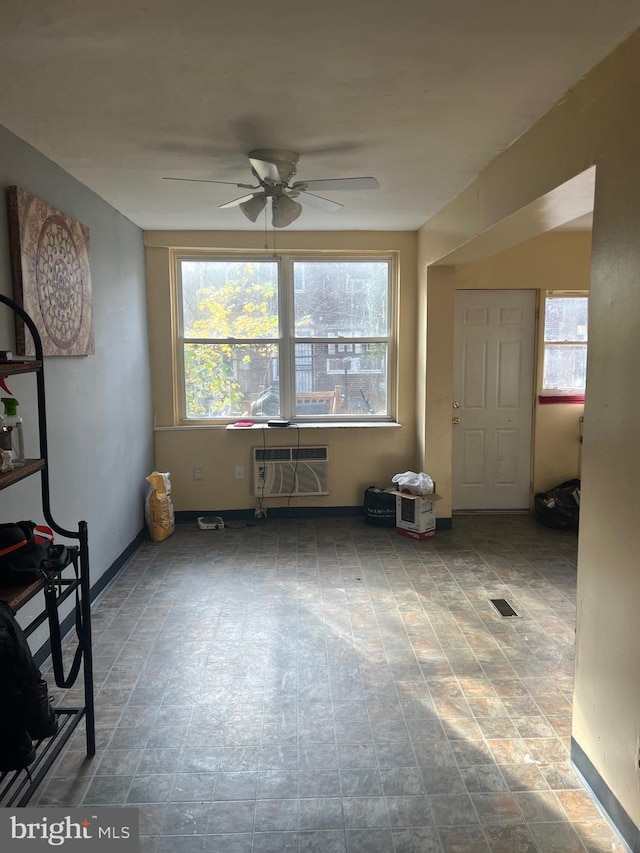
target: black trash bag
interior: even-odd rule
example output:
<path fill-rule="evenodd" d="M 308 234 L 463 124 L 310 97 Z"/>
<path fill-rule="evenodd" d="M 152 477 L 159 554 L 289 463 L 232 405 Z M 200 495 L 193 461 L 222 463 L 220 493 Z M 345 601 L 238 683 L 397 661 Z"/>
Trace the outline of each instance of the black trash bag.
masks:
<path fill-rule="evenodd" d="M 396 499 L 395 495 L 384 489 L 374 486 L 369 486 L 364 493 L 364 519 L 365 523 L 376 526 L 389 527 L 396 527 Z"/>
<path fill-rule="evenodd" d="M 569 530 L 577 530 L 579 525 L 580 493 L 580 479 L 573 479 L 564 482 L 544 493 L 536 494 L 534 500 L 534 515 L 537 522 L 544 526 L 556 529 Z"/>
<path fill-rule="evenodd" d="M 21 770 L 35 759 L 35 750 L 32 742 L 55 735 L 58 729 L 58 721 L 50 701 L 47 684 L 34 660 L 26 638 L 11 609 L 6 602 L 0 600 L 0 680 L 2 687 L 0 694 L 0 771 Z"/>

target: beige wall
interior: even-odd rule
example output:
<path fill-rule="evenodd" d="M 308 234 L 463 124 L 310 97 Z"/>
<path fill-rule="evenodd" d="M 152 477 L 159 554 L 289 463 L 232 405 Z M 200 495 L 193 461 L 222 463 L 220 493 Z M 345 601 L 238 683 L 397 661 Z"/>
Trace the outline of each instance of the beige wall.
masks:
<path fill-rule="evenodd" d="M 498 158 L 455 200 L 421 229 L 419 237 L 420 307 L 426 314 L 427 357 L 431 346 L 429 338 L 442 336 L 436 324 L 442 271 L 432 265 L 593 164 L 597 165 L 592 257 L 588 370 L 582 469 L 582 495 L 579 553 L 573 737 L 636 826 L 640 826 L 640 804 L 636 766 L 637 739 L 640 732 L 640 647 L 636 617 L 640 606 L 640 525 L 640 455 L 638 451 L 639 398 L 636 393 L 640 340 L 637 328 L 640 311 L 640 125 L 637 108 L 637 82 L 640 78 L 640 32 L 636 33 L 565 96 L 564 100 Z M 418 380 L 426 381 L 427 395 L 421 426 L 426 464 L 438 463 L 438 489 L 450 473 L 446 422 L 450 417 L 445 382 L 430 381 L 442 368 L 429 360 L 419 367 Z M 447 291 L 442 315 L 449 317 L 451 296 Z"/>
<path fill-rule="evenodd" d="M 261 249 L 264 238 L 262 232 L 148 232 L 146 236 L 147 256 L 147 278 L 155 421 L 156 464 L 159 470 L 170 472 L 175 510 L 218 511 L 253 508 L 256 502 L 252 495 L 251 448 L 262 444 L 263 431 L 227 431 L 223 427 L 179 426 L 173 377 L 174 357 L 171 346 L 171 305 L 170 248 L 211 249 Z M 291 506 L 361 506 L 364 488 L 371 484 L 389 486 L 394 474 L 414 467 L 418 458 L 414 391 L 416 384 L 416 233 L 379 232 L 285 232 L 276 234 L 278 250 L 344 250 L 369 252 L 392 252 L 397 253 L 399 272 L 398 354 L 394 393 L 399 427 L 326 427 L 300 430 L 302 445 L 328 445 L 330 457 L 330 496 L 293 499 Z M 273 431 L 267 434 L 268 446 L 292 444 L 297 440 L 291 431 Z M 203 465 L 205 479 L 194 482 L 192 475 L 193 465 Z M 244 465 L 246 479 L 239 481 L 234 478 L 235 465 Z M 286 506 L 287 499 L 268 499 L 266 506 Z"/>

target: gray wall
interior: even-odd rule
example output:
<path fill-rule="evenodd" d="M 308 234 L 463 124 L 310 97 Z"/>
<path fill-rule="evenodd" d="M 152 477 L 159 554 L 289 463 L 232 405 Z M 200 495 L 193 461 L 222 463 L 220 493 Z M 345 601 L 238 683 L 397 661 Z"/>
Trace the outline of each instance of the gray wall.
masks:
<path fill-rule="evenodd" d="M 68 174 L 4 128 L 0 127 L 0 188 L 17 184 L 89 226 L 91 241 L 91 269 L 94 305 L 95 355 L 84 357 L 52 357 L 45 360 L 52 513 L 59 524 L 73 530 L 81 518 L 89 524 L 91 579 L 94 584 L 137 535 L 145 523 L 142 510 L 144 478 L 153 468 L 153 422 L 148 348 L 143 237 L 141 230 Z M 40 475 L 35 475 L 0 493 L 0 522 L 24 519 L 41 520 Z M 6 381 L 18 401 L 25 424 L 25 455 L 38 457 L 34 376 L 19 376 Z M 12 297 L 6 206 L 3 200 L 0 204 L 0 292 Z M 0 305 L 0 349 L 14 349 L 13 314 Z"/>

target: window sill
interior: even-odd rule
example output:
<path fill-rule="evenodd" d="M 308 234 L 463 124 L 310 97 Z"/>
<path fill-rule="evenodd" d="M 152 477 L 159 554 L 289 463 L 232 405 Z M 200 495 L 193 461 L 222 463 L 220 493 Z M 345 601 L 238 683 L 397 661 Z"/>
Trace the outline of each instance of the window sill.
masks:
<path fill-rule="evenodd" d="M 233 432 L 249 432 L 257 430 L 268 430 L 274 432 L 285 432 L 286 430 L 305 429 L 379 428 L 400 428 L 402 424 L 392 421 L 364 421 L 360 422 L 337 422 L 333 423 L 321 422 L 292 423 L 289 427 L 270 427 L 265 423 L 256 423 L 249 427 L 238 427 L 234 424 L 216 423 L 207 424 L 203 423 L 184 424 L 169 426 L 154 426 L 154 432 L 181 430 L 218 430 L 222 429 Z"/>
<path fill-rule="evenodd" d="M 585 400 L 585 394 L 579 394 L 569 395 L 567 394 L 548 394 L 544 395 L 539 395 L 538 400 L 539 404 L 543 405 L 550 404 L 584 404 Z"/>
<path fill-rule="evenodd" d="M 227 424 L 226 429 L 230 431 L 236 431 L 257 430 L 266 429 L 270 431 L 284 431 L 288 429 L 309 429 L 364 428 L 396 428 L 401 426 L 401 423 L 386 421 L 362 421 L 360 422 L 292 422 L 288 427 L 270 427 L 265 423 L 260 423 L 254 424 L 250 427 L 239 427 L 234 424 Z"/>

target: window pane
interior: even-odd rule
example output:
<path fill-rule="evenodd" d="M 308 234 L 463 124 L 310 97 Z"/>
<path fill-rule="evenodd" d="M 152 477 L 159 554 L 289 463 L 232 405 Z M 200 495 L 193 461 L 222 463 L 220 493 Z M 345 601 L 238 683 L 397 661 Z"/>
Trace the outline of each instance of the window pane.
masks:
<path fill-rule="evenodd" d="M 279 329 L 278 316 L 278 264 L 274 262 L 253 261 L 249 262 L 218 261 L 181 261 L 181 269 L 184 336 L 188 338 L 277 338 Z"/>
<path fill-rule="evenodd" d="M 299 416 L 359 414 L 386 415 L 388 406 L 386 373 L 387 345 L 380 343 L 366 343 L 338 344 L 325 343 L 321 344 L 298 344 L 295 348 L 295 414 Z"/>
<path fill-rule="evenodd" d="M 278 416 L 280 408 L 277 381 L 278 350 L 275 344 L 252 345 L 202 344 L 184 344 L 186 414 L 188 418 L 234 417 L 264 414 Z"/>
<path fill-rule="evenodd" d="M 588 297 L 568 297 L 564 298 L 554 297 L 546 299 L 545 308 L 545 320 L 544 339 L 551 342 L 566 341 L 587 341 L 588 303 Z"/>
<path fill-rule="evenodd" d="M 296 261 L 294 265 L 295 334 L 300 337 L 343 337 L 386 336 L 388 332 L 388 304 L 389 266 L 387 262 L 306 262 Z"/>
<path fill-rule="evenodd" d="M 543 389 L 550 390 L 580 392 L 585 391 L 586 369 L 587 345 L 545 345 Z"/>

